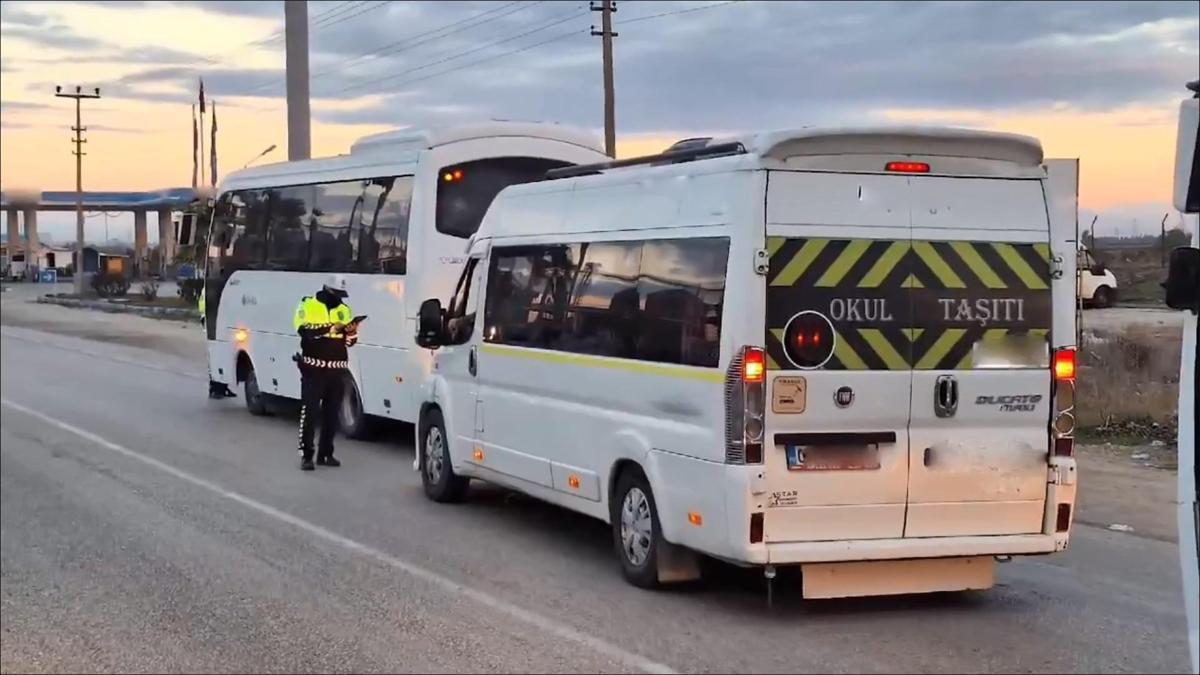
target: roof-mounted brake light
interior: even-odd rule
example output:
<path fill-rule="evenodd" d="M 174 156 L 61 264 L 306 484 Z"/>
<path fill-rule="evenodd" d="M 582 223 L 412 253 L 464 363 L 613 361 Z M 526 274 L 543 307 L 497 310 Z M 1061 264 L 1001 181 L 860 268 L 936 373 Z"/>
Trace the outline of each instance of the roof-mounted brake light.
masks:
<path fill-rule="evenodd" d="M 928 163 L 920 162 L 892 161 L 894 162 L 888 162 L 885 166 L 885 170 L 889 172 L 912 173 L 929 173 L 930 167 Z"/>

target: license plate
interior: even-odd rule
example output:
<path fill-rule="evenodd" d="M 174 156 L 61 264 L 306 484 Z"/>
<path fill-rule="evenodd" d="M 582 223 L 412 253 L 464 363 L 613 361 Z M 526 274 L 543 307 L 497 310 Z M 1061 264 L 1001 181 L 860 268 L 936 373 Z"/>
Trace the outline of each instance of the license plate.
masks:
<path fill-rule="evenodd" d="M 788 445 L 786 449 L 787 466 L 791 471 L 867 470 L 879 469 L 878 447 L 874 445 L 842 446 L 804 446 Z"/>

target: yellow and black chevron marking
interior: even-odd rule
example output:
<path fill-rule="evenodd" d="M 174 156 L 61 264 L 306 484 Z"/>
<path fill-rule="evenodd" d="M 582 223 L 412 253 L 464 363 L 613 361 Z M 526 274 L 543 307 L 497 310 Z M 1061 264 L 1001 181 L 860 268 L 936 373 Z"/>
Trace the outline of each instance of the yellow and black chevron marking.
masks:
<path fill-rule="evenodd" d="M 837 344 L 825 369 L 872 370 L 943 369 L 971 369 L 977 345 L 1034 338 L 1048 342 L 1051 314 L 1049 283 L 1049 246 L 1045 243 L 1020 244 L 993 242 L 880 240 L 769 237 L 770 266 L 767 278 L 768 367 L 792 369 L 783 344 L 784 328 L 793 315 L 809 309 L 829 317 L 834 327 Z"/>

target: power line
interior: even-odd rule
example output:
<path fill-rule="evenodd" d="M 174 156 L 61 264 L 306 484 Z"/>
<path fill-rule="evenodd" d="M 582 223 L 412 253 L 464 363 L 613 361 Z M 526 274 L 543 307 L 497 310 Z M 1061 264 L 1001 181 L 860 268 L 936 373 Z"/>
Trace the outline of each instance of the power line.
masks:
<path fill-rule="evenodd" d="M 342 14 L 349 10 L 366 3 L 368 0 L 346 0 L 338 3 L 333 7 L 317 14 L 309 18 L 310 28 L 314 27 L 323 21 L 332 18 L 338 14 Z M 267 46 L 269 43 L 274 42 L 283 37 L 284 30 L 280 29 L 254 42 L 247 45 Z"/>
<path fill-rule="evenodd" d="M 452 68 L 402 82 L 398 86 L 402 87 L 433 78 L 441 76 L 477 65 L 500 59 L 568 38 L 583 34 L 588 31 L 576 29 L 544 40 L 499 54 L 474 61 Z"/>
<path fill-rule="evenodd" d="M 556 20 L 529 30 L 462 52 L 458 52 L 445 58 L 381 78 L 368 78 L 352 83 L 348 86 L 331 92 L 326 96 L 332 96 L 340 94 L 367 86 L 371 86 L 397 79 L 412 73 L 445 63 L 519 39 L 561 24 L 589 13 L 587 9 L 573 12 Z M 456 68 L 445 72 L 453 72 Z M 533 46 L 542 44 L 538 43 Z M 483 61 L 471 62 L 476 63 Z"/>
<path fill-rule="evenodd" d="M 383 0 L 375 5 L 350 14 L 345 14 L 333 20 L 314 27 L 314 32 L 333 26 L 383 7 L 395 1 L 393 0 Z"/>
<path fill-rule="evenodd" d="M 678 15 L 707 10 L 743 2 L 747 0 L 727 0 L 727 1 L 696 7 L 659 13 L 645 16 L 637 17 L 616 22 L 617 25 L 624 25 L 669 16 Z"/>
<path fill-rule="evenodd" d="M 497 7 L 467 18 L 459 20 L 435 29 L 418 33 L 400 40 L 382 45 L 371 51 L 314 74 L 311 79 L 315 80 L 352 67 L 357 62 L 385 55 L 394 55 L 449 36 L 511 15 L 545 1 L 541 0 L 525 4 L 510 11 L 503 11 L 523 3 L 519 0 Z M 244 95 L 252 95 L 257 92 L 278 87 L 279 82 L 270 82 L 248 89 Z M 472 23 L 481 18 L 485 20 Z M 491 13 L 497 15 L 488 17 Z M 456 29 L 444 32 L 452 28 Z"/>
<path fill-rule="evenodd" d="M 407 50 L 505 17 L 539 4 L 545 0 L 528 3 L 509 12 L 488 18 L 487 20 L 460 27 L 458 29 L 435 36 L 432 35 L 497 12 L 501 12 L 516 5 L 521 4 L 520 0 L 516 0 L 498 8 L 494 8 L 468 18 L 457 21 L 437 29 L 427 31 L 384 45 L 364 54 L 349 60 L 340 66 L 331 68 L 314 75 L 314 79 L 351 67 L 353 63 L 375 56 L 397 54 Z M 413 41 L 426 36 L 431 36 L 426 39 L 413 43 Z"/>

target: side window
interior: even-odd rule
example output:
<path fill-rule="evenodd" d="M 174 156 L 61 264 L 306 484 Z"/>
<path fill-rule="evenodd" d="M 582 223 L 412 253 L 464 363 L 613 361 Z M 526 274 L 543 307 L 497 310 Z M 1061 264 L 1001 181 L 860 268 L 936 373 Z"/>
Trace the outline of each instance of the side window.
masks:
<path fill-rule="evenodd" d="M 639 330 L 637 357 L 642 360 L 712 367 L 718 365 L 719 357 L 721 319 L 729 243 L 725 238 L 646 241 L 643 246 L 638 288 L 644 300 Z"/>
<path fill-rule="evenodd" d="M 230 274 L 239 270 L 261 270 L 265 264 L 267 243 L 266 225 L 269 212 L 269 201 L 265 190 L 242 190 L 233 195 L 231 206 L 230 228 L 231 232 L 228 270 Z"/>
<path fill-rule="evenodd" d="M 571 285 L 575 282 L 579 245 L 553 245 L 503 248 L 494 250 L 488 277 L 488 288 L 485 310 L 486 340 L 495 342 L 561 350 L 569 338 Z"/>
<path fill-rule="evenodd" d="M 359 241 L 357 222 L 361 207 L 362 181 L 343 181 L 313 186 L 314 203 L 305 224 L 310 244 L 309 271 L 320 272 L 353 272 Z"/>
<path fill-rule="evenodd" d="M 446 314 L 447 331 L 450 344 L 458 345 L 467 343 L 472 337 L 476 321 L 478 298 L 477 280 L 479 276 L 478 271 L 479 258 L 470 258 L 467 262 L 448 306 Z"/>
<path fill-rule="evenodd" d="M 714 367 L 719 363 L 721 327 L 729 245 L 727 237 L 497 248 L 493 250 L 484 313 L 485 341 L 674 364 Z"/>
<path fill-rule="evenodd" d="M 357 269 L 366 273 L 407 274 L 407 240 L 414 179 L 410 176 L 365 180 L 359 218 L 361 224 Z"/>
<path fill-rule="evenodd" d="M 311 186 L 295 186 L 269 190 L 270 207 L 267 233 L 268 239 L 266 269 L 286 271 L 307 271 L 310 257 L 310 243 L 317 243 L 309 237 L 313 217 L 311 211 L 315 189 Z"/>
<path fill-rule="evenodd" d="M 573 352 L 625 358 L 637 358 L 637 347 L 640 327 L 641 297 L 638 287 L 638 280 L 643 252 L 642 242 L 601 242 L 581 245 L 581 260 L 577 274 L 571 285 L 571 309 L 569 331 L 562 347 Z"/>

